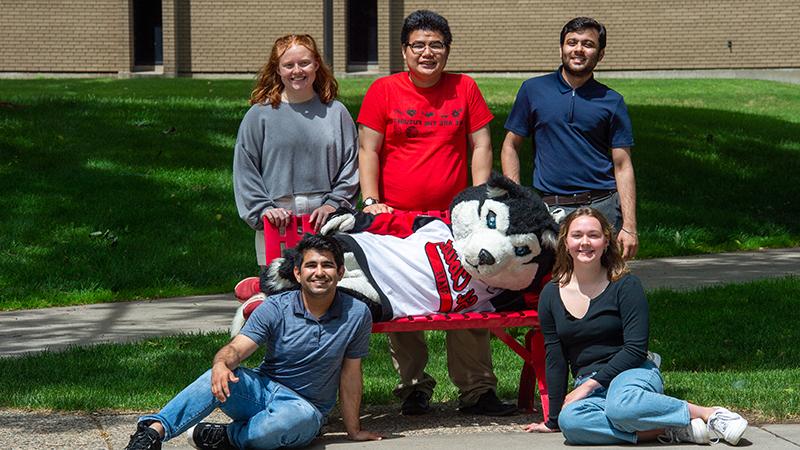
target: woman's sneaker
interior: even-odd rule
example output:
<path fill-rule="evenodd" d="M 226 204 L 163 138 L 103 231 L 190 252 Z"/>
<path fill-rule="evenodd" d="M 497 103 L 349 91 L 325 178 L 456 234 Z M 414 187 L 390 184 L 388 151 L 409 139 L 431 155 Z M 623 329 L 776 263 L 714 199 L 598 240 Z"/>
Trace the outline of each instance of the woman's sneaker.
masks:
<path fill-rule="evenodd" d="M 709 429 L 705 422 L 699 418 L 690 420 L 690 424 L 684 427 L 674 427 L 666 428 L 664 434 L 658 437 L 658 441 L 664 444 L 685 443 L 710 444 Z"/>
<path fill-rule="evenodd" d="M 213 423 L 201 422 L 191 428 L 186 432 L 188 443 L 196 449 L 205 450 L 236 450 L 229 440 L 227 432 L 227 425 Z"/>
<path fill-rule="evenodd" d="M 709 432 L 715 434 L 732 445 L 737 445 L 739 441 L 746 429 L 748 424 L 747 420 L 740 415 L 722 407 L 714 407 L 716 408 L 709 418 L 708 423 Z"/>

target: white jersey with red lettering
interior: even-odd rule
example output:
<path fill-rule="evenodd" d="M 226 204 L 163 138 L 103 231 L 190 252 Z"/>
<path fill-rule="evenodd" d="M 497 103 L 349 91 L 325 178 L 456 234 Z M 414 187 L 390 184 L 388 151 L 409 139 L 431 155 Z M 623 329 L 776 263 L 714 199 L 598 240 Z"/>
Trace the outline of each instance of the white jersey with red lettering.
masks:
<path fill-rule="evenodd" d="M 393 318 L 415 315 L 426 315 L 432 312 L 452 312 L 495 311 L 490 301 L 506 291 L 501 288 L 492 287 L 473 277 L 465 271 L 452 245 L 453 236 L 450 227 L 440 220 L 432 220 L 405 238 L 366 232 L 347 235 L 356 243 L 358 248 L 348 249 L 364 254 L 356 256 L 372 283 L 391 304 Z M 363 261 L 368 261 L 368 267 L 363 267 Z"/>

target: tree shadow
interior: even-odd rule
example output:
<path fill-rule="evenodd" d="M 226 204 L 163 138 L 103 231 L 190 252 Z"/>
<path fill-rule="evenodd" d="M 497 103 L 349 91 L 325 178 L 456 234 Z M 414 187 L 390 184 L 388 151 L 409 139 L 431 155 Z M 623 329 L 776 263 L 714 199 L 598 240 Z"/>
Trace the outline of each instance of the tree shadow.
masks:
<path fill-rule="evenodd" d="M 55 302 L 65 293 L 97 292 L 98 299 L 105 300 L 127 293 L 157 295 L 157 289 L 196 286 L 228 287 L 253 265 L 250 257 L 252 236 L 235 211 L 230 180 L 232 144 L 245 106 L 193 99 L 165 101 L 119 97 L 97 98 L 90 96 L 71 98 L 29 98 L 21 108 L 0 111 L 1 118 L 14 129 L 2 142 L 0 164 L 2 168 L 0 210 L 3 217 L 0 236 L 1 305 L 13 298 L 40 298 Z"/>
<path fill-rule="evenodd" d="M 800 277 L 787 277 L 719 287 L 711 287 L 689 292 L 676 293 L 672 291 L 659 290 L 649 294 L 651 350 L 661 353 L 663 359 L 662 366 L 666 371 L 747 372 L 793 369 L 800 367 L 800 348 L 795 344 L 800 338 L 800 332 L 796 326 L 800 319 L 800 301 L 795 294 L 800 288 Z"/>
<path fill-rule="evenodd" d="M 795 201 L 796 184 L 791 174 L 800 171 L 800 124 L 763 115 L 690 107 L 642 105 L 629 105 L 636 143 L 633 154 L 637 182 L 638 220 L 643 239 L 640 256 L 654 256 L 697 253 L 722 249 L 737 249 L 747 239 L 773 240 L 772 245 L 794 246 L 800 239 L 800 224 L 796 219 L 800 213 L 800 202 Z M 495 107 L 496 117 L 492 125 L 496 167 L 500 166 L 498 149 L 505 135 L 503 127 L 509 112 Z M 522 184 L 530 185 L 533 163 L 531 143 L 527 140 L 520 154 Z M 689 237 L 681 238 L 681 232 Z"/>

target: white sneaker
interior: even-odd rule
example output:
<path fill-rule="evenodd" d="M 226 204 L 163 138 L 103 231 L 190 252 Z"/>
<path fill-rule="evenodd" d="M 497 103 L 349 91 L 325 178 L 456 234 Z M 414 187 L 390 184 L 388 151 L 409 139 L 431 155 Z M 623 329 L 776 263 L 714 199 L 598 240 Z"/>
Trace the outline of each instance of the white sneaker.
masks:
<path fill-rule="evenodd" d="M 648 351 L 647 355 L 647 359 L 654 363 L 654 366 L 655 364 L 657 368 L 660 368 L 662 360 L 660 354 L 654 352 Z"/>
<path fill-rule="evenodd" d="M 674 427 L 666 428 L 664 434 L 658 437 L 658 441 L 664 444 L 685 443 L 710 444 L 709 429 L 705 422 L 699 418 L 690 420 L 690 424 L 684 427 Z"/>
<path fill-rule="evenodd" d="M 737 445 L 739 441 L 746 429 L 748 424 L 747 420 L 740 415 L 722 407 L 714 407 L 716 408 L 709 418 L 708 423 L 709 433 L 714 433 L 732 445 Z"/>

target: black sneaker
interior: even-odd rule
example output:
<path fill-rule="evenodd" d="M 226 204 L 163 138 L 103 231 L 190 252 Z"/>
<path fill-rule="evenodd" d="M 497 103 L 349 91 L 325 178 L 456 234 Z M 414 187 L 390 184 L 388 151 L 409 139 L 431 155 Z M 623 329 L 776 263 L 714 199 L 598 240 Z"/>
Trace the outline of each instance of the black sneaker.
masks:
<path fill-rule="evenodd" d="M 459 411 L 465 414 L 483 415 L 490 416 L 506 416 L 518 414 L 518 408 L 514 405 L 501 402 L 493 390 L 489 390 L 481 395 L 478 400 L 474 405 L 459 408 Z"/>
<path fill-rule="evenodd" d="M 125 450 L 161 450 L 162 446 L 160 434 L 154 429 L 149 427 L 147 423 L 139 422 L 137 425 L 137 429 L 135 433 L 131 435 L 128 445 L 125 448 Z"/>
<path fill-rule="evenodd" d="M 200 450 L 237 450 L 229 440 L 227 432 L 227 425 L 221 424 L 201 422 L 186 431 L 188 442 L 191 446 Z"/>
<path fill-rule="evenodd" d="M 403 401 L 401 408 L 402 415 L 421 415 L 430 412 L 430 396 L 423 391 L 415 390 Z"/>

